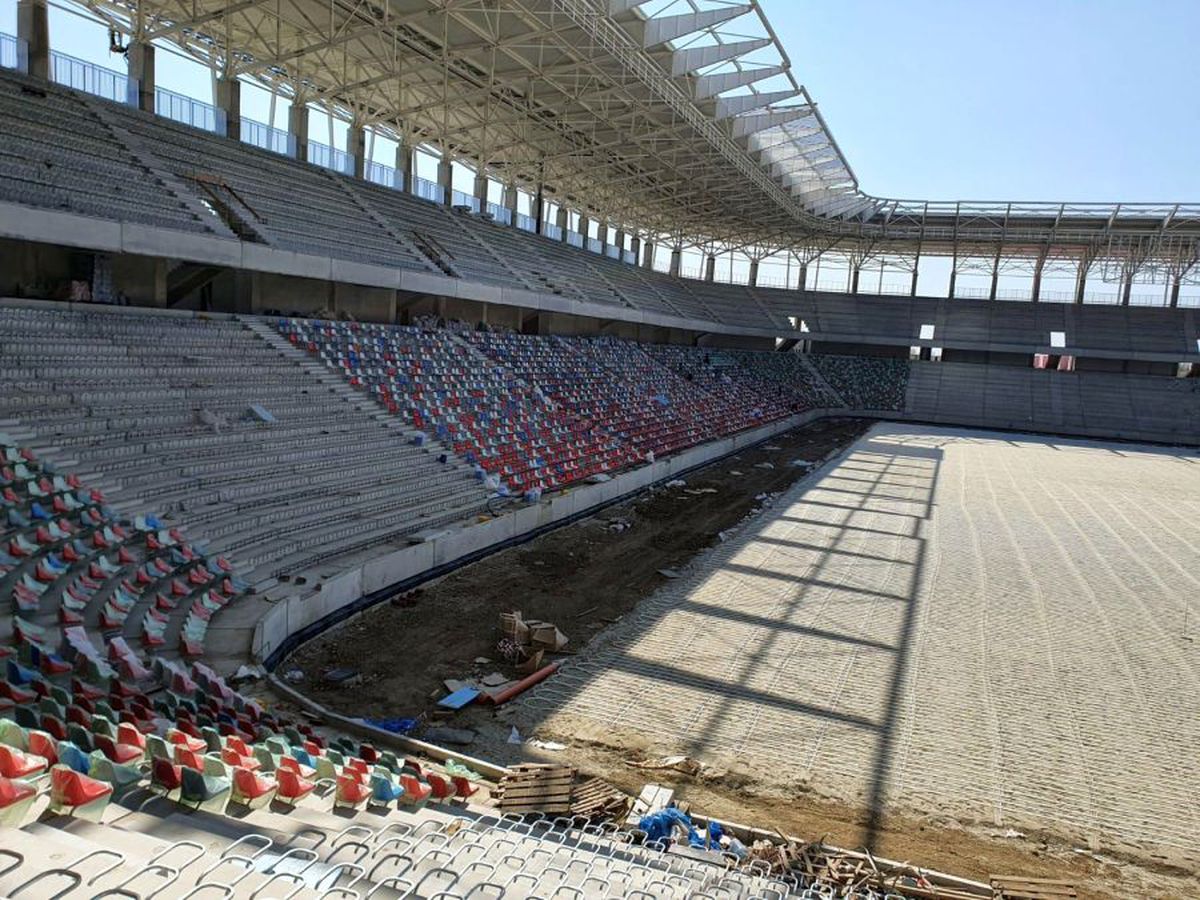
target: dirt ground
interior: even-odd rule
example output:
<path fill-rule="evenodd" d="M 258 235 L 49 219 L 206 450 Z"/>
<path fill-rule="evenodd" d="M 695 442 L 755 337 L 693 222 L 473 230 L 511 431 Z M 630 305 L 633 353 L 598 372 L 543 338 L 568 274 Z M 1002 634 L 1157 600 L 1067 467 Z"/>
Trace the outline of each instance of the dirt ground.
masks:
<path fill-rule="evenodd" d="M 435 702 L 446 694 L 444 679 L 464 679 L 496 671 L 511 677 L 517 674 L 496 655 L 499 613 L 519 608 L 526 617 L 553 621 L 570 638 L 567 653 L 576 651 L 665 583 L 661 570 L 678 569 L 763 505 L 764 496 L 782 492 L 804 474 L 793 460 L 818 460 L 854 441 L 870 423 L 844 420 L 815 423 L 685 476 L 686 485 L 645 492 L 582 521 L 459 570 L 404 597 L 382 604 L 299 649 L 278 670 L 305 673 L 297 687 L 318 702 L 349 716 L 418 717 L 477 732 L 466 753 L 501 764 L 527 760 L 569 762 L 636 795 L 647 781 L 668 784 L 698 811 L 720 818 L 849 847 L 862 846 L 868 817 L 864 809 L 808 793 L 781 790 L 778 780 L 707 768 L 696 776 L 629 767 L 628 759 L 655 755 L 656 748 L 585 733 L 555 734 L 538 731 L 524 718 L 478 706 L 440 716 Z M 1074 879 L 1083 898 L 1200 898 L 1196 874 L 1153 859 L 1125 859 L 1083 847 L 1063 835 L 1027 833 L 1019 837 L 985 825 L 964 824 L 948 818 L 887 817 L 872 849 L 875 854 L 985 881 L 990 874 Z M 336 668 L 356 669 L 363 678 L 352 687 L 326 685 L 321 674 Z M 527 742 L 537 736 L 569 745 L 561 752 L 540 751 Z M 516 723 L 525 742 L 513 745 L 507 738 Z"/>

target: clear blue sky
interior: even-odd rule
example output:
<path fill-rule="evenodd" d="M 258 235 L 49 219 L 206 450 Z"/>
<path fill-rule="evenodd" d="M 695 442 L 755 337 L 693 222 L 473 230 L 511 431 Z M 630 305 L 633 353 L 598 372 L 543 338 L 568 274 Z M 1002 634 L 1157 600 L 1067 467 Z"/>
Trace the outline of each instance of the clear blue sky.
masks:
<path fill-rule="evenodd" d="M 808 88 L 865 191 L 882 196 L 951 200 L 1200 201 L 1200 0 L 760 0 L 790 57 L 797 80 Z"/>

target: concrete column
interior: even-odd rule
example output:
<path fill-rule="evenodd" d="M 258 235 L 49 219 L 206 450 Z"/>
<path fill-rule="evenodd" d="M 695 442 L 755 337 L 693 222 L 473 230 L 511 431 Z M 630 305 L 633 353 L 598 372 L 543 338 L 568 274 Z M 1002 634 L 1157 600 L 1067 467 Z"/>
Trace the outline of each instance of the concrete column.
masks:
<path fill-rule="evenodd" d="M 510 184 L 504 186 L 504 191 L 503 202 L 505 207 L 510 213 L 510 225 L 517 228 L 518 202 L 519 197 L 518 190 L 515 184 Z"/>
<path fill-rule="evenodd" d="M 288 112 L 288 130 L 296 149 L 296 159 L 303 161 L 308 161 L 309 119 L 309 113 L 306 103 L 301 101 L 294 101 Z"/>
<path fill-rule="evenodd" d="M 609 237 L 609 228 L 606 222 L 601 221 L 598 225 L 597 236 L 601 246 L 601 252 L 605 253 L 608 245 Z"/>
<path fill-rule="evenodd" d="M 410 193 L 413 192 L 414 158 L 414 149 L 407 143 L 402 143 L 397 146 L 395 163 L 395 167 L 400 188 Z"/>
<path fill-rule="evenodd" d="M 859 292 L 859 285 L 861 273 L 861 266 L 853 266 L 851 272 L 850 294 L 857 295 Z"/>
<path fill-rule="evenodd" d="M 1040 296 L 1043 268 L 1043 260 L 1039 259 L 1034 271 L 1031 296 L 1032 302 L 1036 303 L 1040 301 Z"/>
<path fill-rule="evenodd" d="M 911 283 L 910 296 L 917 297 L 919 272 L 917 268 L 914 267 L 911 278 Z"/>
<path fill-rule="evenodd" d="M 644 269 L 653 269 L 656 250 L 656 245 L 654 241 L 647 239 L 643 244 L 641 264 Z"/>
<path fill-rule="evenodd" d="M 635 235 L 631 240 L 631 245 L 630 249 L 634 259 L 634 265 L 638 265 L 641 258 L 641 251 L 642 245 L 640 237 Z"/>
<path fill-rule="evenodd" d="M 956 278 L 957 273 L 955 269 L 952 269 L 950 273 L 947 297 L 953 299 L 955 294 Z"/>
<path fill-rule="evenodd" d="M 584 246 L 586 249 L 589 236 L 590 223 L 585 213 L 580 213 L 578 226 L 579 232 L 583 238 Z"/>
<path fill-rule="evenodd" d="M 560 230 L 560 240 L 565 243 L 567 239 L 569 220 L 569 212 L 565 207 L 559 206 L 557 213 L 556 223 Z"/>
<path fill-rule="evenodd" d="M 218 79 L 215 84 L 215 105 L 224 112 L 225 120 L 225 136 L 235 140 L 240 140 L 241 136 L 240 123 L 240 105 L 241 83 L 234 77 L 223 77 Z"/>
<path fill-rule="evenodd" d="M 17 19 L 17 36 L 24 44 L 27 52 L 28 74 L 36 78 L 48 80 L 50 76 L 50 44 L 48 22 L 47 0 L 18 0 Z"/>
<path fill-rule="evenodd" d="M 1177 275 L 1171 282 L 1169 304 L 1170 308 L 1177 308 L 1178 306 L 1181 287 L 1181 276 Z"/>
<path fill-rule="evenodd" d="M 147 112 L 155 113 L 155 47 L 147 42 L 135 41 L 128 45 L 127 52 L 128 74 L 137 84 L 137 108 Z"/>
<path fill-rule="evenodd" d="M 1074 302 L 1081 305 L 1084 301 L 1086 284 L 1087 270 L 1087 266 L 1081 263 L 1079 267 L 1077 278 Z"/>
<path fill-rule="evenodd" d="M 533 209 L 531 210 L 535 223 L 535 233 L 539 235 L 543 235 L 545 231 L 546 218 L 546 206 L 544 192 L 544 185 L 539 182 L 536 188 L 533 200 Z"/>
<path fill-rule="evenodd" d="M 715 276 L 716 256 L 711 254 L 706 257 L 705 265 L 704 280 L 708 282 L 715 282 Z"/>
<path fill-rule="evenodd" d="M 623 256 L 625 252 L 626 238 L 626 232 L 620 227 L 616 228 L 614 242 L 619 250 L 619 258 L 623 260 Z"/>
<path fill-rule="evenodd" d="M 1132 273 L 1127 278 L 1123 279 L 1123 283 L 1121 305 L 1126 306 L 1130 306 L 1133 280 Z"/>
<path fill-rule="evenodd" d="M 991 278 L 989 294 L 989 300 L 995 301 L 997 297 L 998 287 L 998 269 L 994 269 Z"/>
<path fill-rule="evenodd" d="M 680 277 L 681 271 L 682 251 L 680 247 L 676 247 L 672 249 L 669 270 L 669 274 L 675 277 Z"/>
<path fill-rule="evenodd" d="M 481 213 L 485 211 L 488 203 L 489 180 L 484 172 L 480 171 L 476 173 L 473 185 L 473 196 L 478 200 Z"/>
<path fill-rule="evenodd" d="M 452 178 L 453 174 L 452 163 L 448 155 L 443 155 L 438 165 L 437 172 L 437 184 L 442 188 L 443 194 L 443 203 L 448 206 L 452 204 L 452 187 L 453 183 Z"/>
<path fill-rule="evenodd" d="M 807 263 L 801 263 L 799 267 L 799 272 L 797 289 L 801 291 L 807 290 Z"/>
<path fill-rule="evenodd" d="M 361 179 L 365 178 L 366 170 L 367 137 L 365 127 L 356 123 L 349 126 L 347 138 L 347 151 L 353 158 L 353 174 L 355 178 Z"/>
<path fill-rule="evenodd" d="M 753 287 L 758 285 L 759 265 L 760 261 L 757 259 L 751 259 L 749 265 L 749 285 Z"/>

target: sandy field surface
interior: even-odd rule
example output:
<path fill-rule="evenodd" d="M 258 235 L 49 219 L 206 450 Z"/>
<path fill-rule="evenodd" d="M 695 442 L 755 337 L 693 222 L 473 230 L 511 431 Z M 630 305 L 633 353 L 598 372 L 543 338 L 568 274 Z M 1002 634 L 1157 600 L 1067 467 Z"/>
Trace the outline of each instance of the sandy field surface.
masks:
<path fill-rule="evenodd" d="M 706 554 L 519 703 L 525 727 L 630 750 L 652 747 L 839 802 L 1010 829 L 1050 829 L 1088 847 L 1195 865 L 1200 838 L 1200 634 L 1200 625 L 1184 622 L 1188 597 L 1200 598 L 1200 537 L 1192 527 L 1200 508 L 1200 459 L 1192 452 L 882 423 L 817 475 L 795 486 L 750 528 Z"/>

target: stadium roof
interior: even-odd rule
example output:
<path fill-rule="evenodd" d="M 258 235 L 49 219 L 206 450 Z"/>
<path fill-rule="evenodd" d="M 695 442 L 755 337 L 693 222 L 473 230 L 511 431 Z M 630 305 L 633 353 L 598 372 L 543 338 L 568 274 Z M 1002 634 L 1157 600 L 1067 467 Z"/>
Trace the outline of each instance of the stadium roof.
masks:
<path fill-rule="evenodd" d="M 995 271 L 1041 271 L 1045 266 L 1097 267 L 1107 280 L 1194 280 L 1200 243 L 1200 203 L 1106 204 L 897 200 L 866 195 L 756 0 L 141 0 L 93 0 L 87 4 L 128 35 L 174 41 L 221 73 L 256 79 L 302 101 L 327 106 L 339 115 L 409 142 L 427 143 L 529 190 L 542 182 L 548 199 L 638 232 L 699 247 L 743 250 L 752 256 L 786 248 L 805 260 L 830 249 L 858 262 L 933 254 L 986 262 Z"/>

